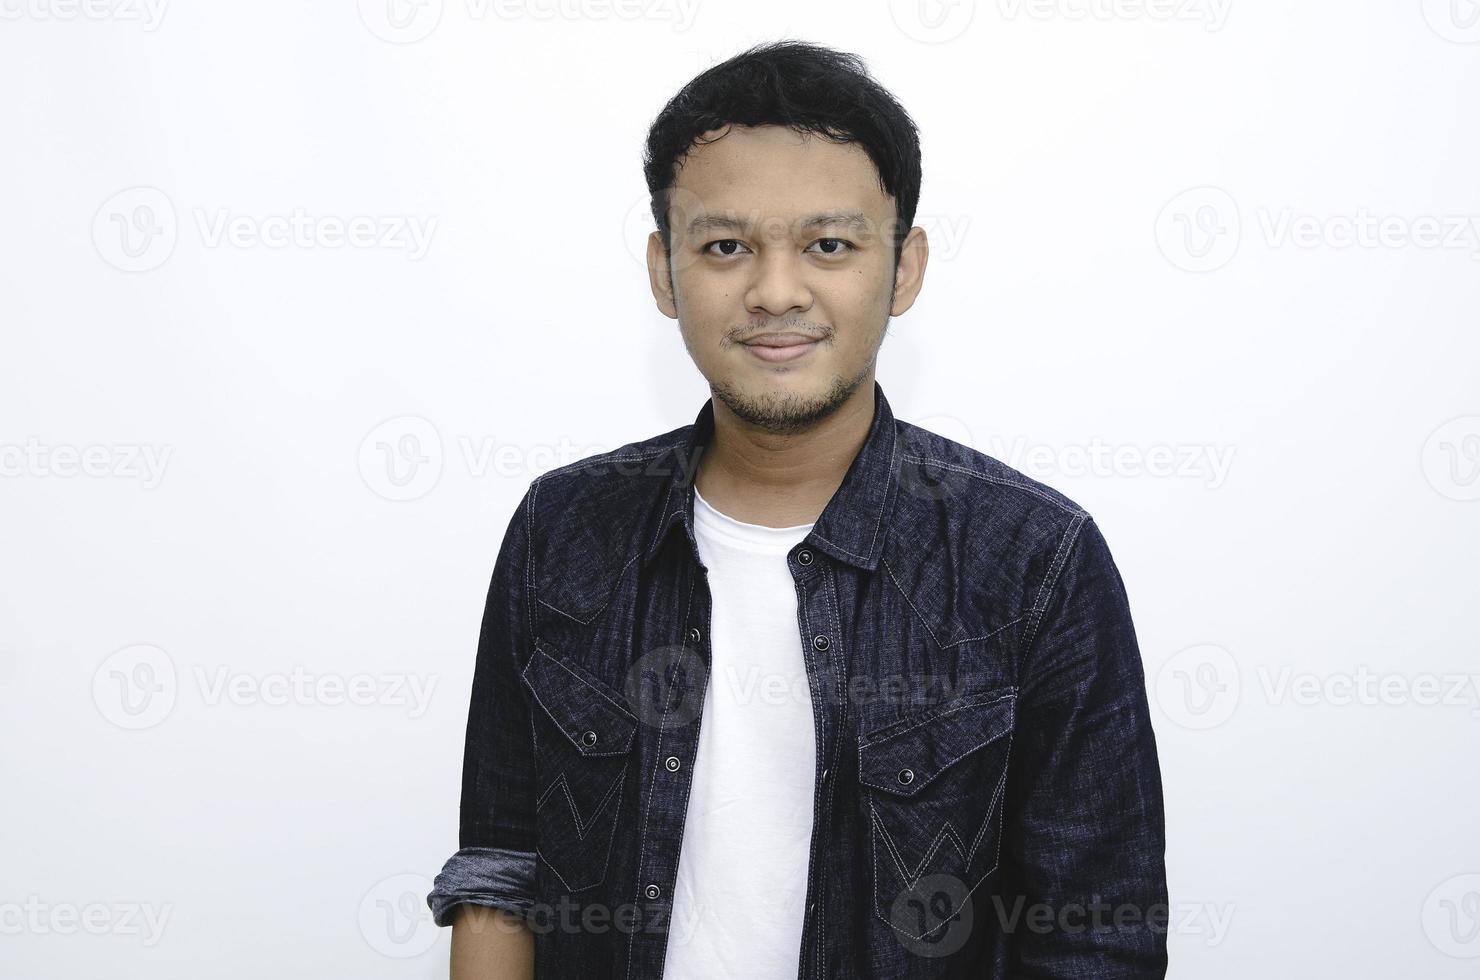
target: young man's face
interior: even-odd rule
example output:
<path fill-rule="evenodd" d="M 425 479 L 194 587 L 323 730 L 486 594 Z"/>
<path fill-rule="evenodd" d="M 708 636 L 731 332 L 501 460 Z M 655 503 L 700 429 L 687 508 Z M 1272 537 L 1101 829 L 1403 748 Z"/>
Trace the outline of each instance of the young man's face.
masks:
<path fill-rule="evenodd" d="M 776 126 L 734 127 L 710 133 L 683 158 L 670 196 L 671 256 L 665 255 L 658 232 L 650 237 L 647 257 L 654 296 L 664 314 L 678 319 L 685 346 L 716 397 L 741 419 L 772 432 L 794 432 L 831 413 L 865 383 L 872 385 L 875 360 L 890 316 L 907 311 L 921 286 L 927 248 L 923 230 L 912 228 L 896 275 L 893 241 L 895 202 L 880 189 L 878 174 L 865 151 L 854 143 L 839 143 Z"/>

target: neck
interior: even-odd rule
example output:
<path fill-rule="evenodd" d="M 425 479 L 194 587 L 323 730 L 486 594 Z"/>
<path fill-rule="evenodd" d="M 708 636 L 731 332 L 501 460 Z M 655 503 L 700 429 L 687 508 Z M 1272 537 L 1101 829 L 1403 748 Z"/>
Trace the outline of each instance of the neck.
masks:
<path fill-rule="evenodd" d="M 739 521 L 772 527 L 785 527 L 814 522 L 842 482 L 843 477 L 867 438 L 875 410 L 874 383 L 870 376 L 833 412 L 804 431 L 780 434 L 756 428 L 735 415 L 718 399 L 711 399 L 715 426 L 710 443 L 701 456 L 694 482 L 702 496 L 717 510 Z"/>

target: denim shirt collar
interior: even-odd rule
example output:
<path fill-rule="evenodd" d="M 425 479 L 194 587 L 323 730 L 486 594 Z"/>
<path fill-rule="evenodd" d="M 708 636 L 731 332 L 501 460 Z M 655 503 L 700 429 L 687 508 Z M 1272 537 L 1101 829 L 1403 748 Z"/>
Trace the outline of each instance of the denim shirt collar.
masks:
<path fill-rule="evenodd" d="M 878 566 L 898 490 L 899 450 L 894 416 L 879 383 L 874 381 L 874 413 L 869 433 L 845 474 L 840 485 L 802 543 L 860 569 L 874 571 Z M 685 442 L 669 451 L 677 454 L 667 472 L 666 489 L 659 525 L 642 556 L 644 566 L 654 560 L 674 526 L 681 526 L 697 552 L 693 528 L 693 483 L 701 454 L 708 445 L 714 430 L 713 400 L 706 400 L 688 431 Z"/>

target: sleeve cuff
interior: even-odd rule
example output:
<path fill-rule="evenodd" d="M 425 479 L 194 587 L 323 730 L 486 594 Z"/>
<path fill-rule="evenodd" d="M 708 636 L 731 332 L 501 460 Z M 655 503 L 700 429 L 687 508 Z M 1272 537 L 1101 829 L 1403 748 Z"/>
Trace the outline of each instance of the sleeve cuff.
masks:
<path fill-rule="evenodd" d="M 535 853 L 484 847 L 465 847 L 457 851 L 446 863 L 434 881 L 434 890 L 426 897 L 436 926 L 450 926 L 456 904 L 467 903 L 502 908 L 525 917 L 534 903 Z"/>

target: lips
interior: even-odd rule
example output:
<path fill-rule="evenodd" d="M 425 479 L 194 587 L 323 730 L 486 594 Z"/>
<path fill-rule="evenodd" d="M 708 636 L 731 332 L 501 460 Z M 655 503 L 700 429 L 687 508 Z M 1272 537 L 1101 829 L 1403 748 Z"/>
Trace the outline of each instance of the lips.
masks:
<path fill-rule="evenodd" d="M 748 346 L 757 345 L 771 347 L 785 347 L 816 342 L 817 338 L 801 333 L 789 332 L 762 335 L 743 342 Z"/>
<path fill-rule="evenodd" d="M 805 354 L 818 345 L 819 339 L 806 334 L 791 332 L 762 335 L 743 342 L 743 346 L 747 347 L 752 353 L 763 360 L 773 363 L 792 360 Z"/>

